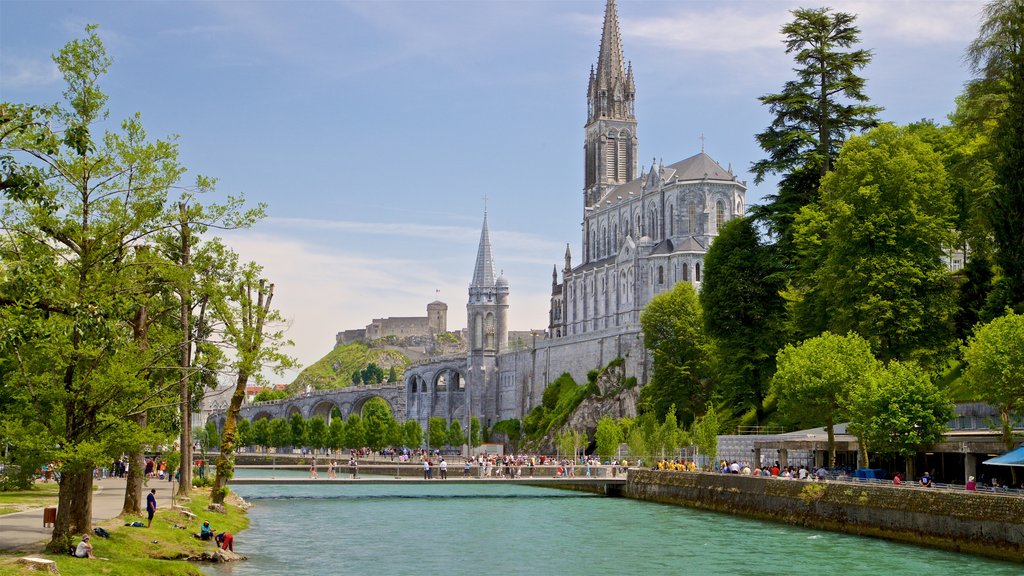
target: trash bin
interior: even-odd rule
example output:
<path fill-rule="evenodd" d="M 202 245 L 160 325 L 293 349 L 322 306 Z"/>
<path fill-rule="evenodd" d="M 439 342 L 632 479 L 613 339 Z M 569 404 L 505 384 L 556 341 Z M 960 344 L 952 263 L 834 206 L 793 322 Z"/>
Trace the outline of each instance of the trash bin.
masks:
<path fill-rule="evenodd" d="M 46 507 L 43 511 L 43 526 L 45 527 L 54 525 L 56 520 L 57 512 L 57 507 Z"/>

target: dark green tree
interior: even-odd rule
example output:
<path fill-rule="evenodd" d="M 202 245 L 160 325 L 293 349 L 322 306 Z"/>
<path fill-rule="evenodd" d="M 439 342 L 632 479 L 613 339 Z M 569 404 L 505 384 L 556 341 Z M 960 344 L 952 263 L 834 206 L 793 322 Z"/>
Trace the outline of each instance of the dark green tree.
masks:
<path fill-rule="evenodd" d="M 995 186 L 990 195 L 990 216 L 995 247 L 994 258 L 1000 272 L 992 291 L 987 311 L 989 317 L 998 316 L 1007 307 L 1024 313 L 1024 3 L 1020 0 L 994 0 L 986 5 L 978 36 L 968 48 L 967 56 L 976 76 L 969 89 L 977 92 L 1003 94 L 1006 100 L 1005 111 L 999 118 L 992 138 L 995 149 Z"/>
<path fill-rule="evenodd" d="M 360 385 L 362 382 L 362 374 L 360 370 L 357 370 L 352 373 L 351 380 L 354 385 Z"/>
<path fill-rule="evenodd" d="M 287 420 L 283 418 L 276 418 L 271 421 L 269 425 L 269 435 L 268 439 L 271 446 L 279 450 L 293 444 L 291 437 L 291 429 Z"/>
<path fill-rule="evenodd" d="M 796 63 L 796 79 L 785 83 L 780 93 L 761 96 L 760 101 L 769 107 L 773 120 L 768 128 L 755 137 L 768 157 L 752 164 L 756 183 L 761 183 L 768 174 L 782 174 L 778 195 L 767 195 L 768 203 L 754 208 L 753 214 L 776 238 L 784 264 L 792 259 L 791 243 L 793 218 L 800 209 L 816 200 L 819 181 L 829 170 L 847 136 L 855 131 L 872 127 L 881 108 L 866 104 L 869 100 L 864 92 L 865 80 L 856 73 L 869 64 L 872 55 L 868 49 L 851 49 L 858 44 L 860 31 L 854 24 L 856 15 L 824 9 L 801 9 L 792 10 L 793 20 L 781 27 L 787 54 L 792 54 Z"/>
<path fill-rule="evenodd" d="M 943 260 L 945 248 L 951 245 L 952 208 L 949 200 L 945 171 L 938 155 L 910 131 L 884 124 L 862 136 L 850 138 L 833 168 L 823 181 L 820 201 L 802 210 L 796 225 L 796 240 L 803 256 L 803 275 L 814 291 L 810 300 L 795 302 L 796 309 L 810 302 L 812 311 L 796 312 L 795 317 L 823 316 L 829 330 L 835 333 L 855 332 L 870 341 L 880 360 L 916 360 L 932 368 L 945 361 L 952 346 L 952 317 L 956 291 Z"/>
<path fill-rule="evenodd" d="M 332 415 L 328 429 L 328 447 L 333 451 L 337 451 L 346 446 L 345 435 L 345 423 L 340 414 Z"/>
<path fill-rule="evenodd" d="M 265 452 L 270 446 L 274 445 L 271 439 L 271 421 L 266 418 L 259 418 L 252 425 L 252 436 L 251 443 L 262 448 Z"/>
<path fill-rule="evenodd" d="M 316 415 L 308 420 L 306 432 L 307 440 L 309 447 L 315 450 L 323 449 L 329 444 L 328 429 L 326 422 L 322 415 Z"/>
<path fill-rule="evenodd" d="M 389 444 L 390 423 L 393 419 L 389 405 L 382 398 L 372 398 L 364 404 L 362 412 L 366 433 L 366 443 L 372 450 L 379 451 Z"/>
<path fill-rule="evenodd" d="M 406 420 L 402 426 L 403 432 L 403 445 L 409 448 L 414 449 L 418 448 L 422 446 L 423 438 L 423 430 L 419 423 L 415 420 L 409 419 L 411 420 Z"/>
<path fill-rule="evenodd" d="M 761 242 L 751 218 L 737 218 L 725 224 L 706 254 L 703 282 L 699 298 L 703 314 L 705 333 L 714 338 L 719 359 L 719 390 L 738 413 L 753 411 L 755 424 L 761 424 L 765 418 L 765 400 L 775 368 L 775 354 L 784 342 L 785 302 L 781 295 L 784 285 L 770 247 Z"/>
<path fill-rule="evenodd" d="M 289 416 L 288 421 L 292 446 L 296 448 L 301 448 L 308 445 L 307 434 L 308 424 L 305 418 L 298 412 L 294 412 Z"/>
<path fill-rule="evenodd" d="M 237 439 L 237 444 L 240 446 L 250 446 L 254 445 L 253 438 L 252 423 L 246 419 L 239 419 L 236 429 Z"/>
<path fill-rule="evenodd" d="M 428 438 L 429 444 L 432 449 L 440 448 L 447 443 L 448 426 L 446 420 L 441 417 L 431 417 L 428 421 Z"/>
<path fill-rule="evenodd" d="M 466 442 L 466 436 L 461 424 L 458 419 L 453 419 L 449 425 L 447 437 L 447 442 L 451 447 L 460 446 Z"/>

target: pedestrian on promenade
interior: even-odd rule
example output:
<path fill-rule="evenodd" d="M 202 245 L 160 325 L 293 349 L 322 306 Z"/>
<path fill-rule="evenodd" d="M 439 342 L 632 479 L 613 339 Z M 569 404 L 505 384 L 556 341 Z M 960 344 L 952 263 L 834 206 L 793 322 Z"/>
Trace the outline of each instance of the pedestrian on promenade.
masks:
<path fill-rule="evenodd" d="M 431 479 L 431 463 L 429 458 L 424 459 L 423 467 L 424 479 Z"/>
<path fill-rule="evenodd" d="M 356 479 L 358 470 L 358 462 L 355 456 L 353 454 L 349 462 L 349 467 L 352 479 Z"/>
<path fill-rule="evenodd" d="M 965 487 L 967 491 L 977 491 L 977 484 L 974 476 L 969 476 L 968 480 Z"/>
<path fill-rule="evenodd" d="M 156 490 L 155 488 L 150 491 L 147 497 L 147 504 L 148 522 L 147 527 L 151 526 L 153 518 L 154 517 L 157 505 L 155 495 Z"/>
<path fill-rule="evenodd" d="M 440 476 L 442 480 L 447 479 L 447 463 L 443 457 L 441 457 L 439 465 L 440 472 Z"/>

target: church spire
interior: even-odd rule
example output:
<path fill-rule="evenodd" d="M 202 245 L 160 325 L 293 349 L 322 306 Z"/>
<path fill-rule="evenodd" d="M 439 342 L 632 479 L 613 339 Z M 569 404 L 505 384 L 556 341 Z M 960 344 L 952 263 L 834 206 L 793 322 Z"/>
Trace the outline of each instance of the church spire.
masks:
<path fill-rule="evenodd" d="M 607 0 L 597 65 L 591 67 L 588 85 L 588 119 L 585 129 L 584 160 L 584 208 L 596 205 L 610 188 L 632 181 L 637 177 L 637 122 L 634 114 L 635 88 L 632 66 L 625 63 L 615 0 Z M 589 259 L 584 250 L 584 262 Z"/>
<path fill-rule="evenodd" d="M 473 279 L 471 286 L 476 287 L 493 287 L 495 284 L 495 269 L 491 251 L 487 222 L 487 214 L 485 210 Z"/>

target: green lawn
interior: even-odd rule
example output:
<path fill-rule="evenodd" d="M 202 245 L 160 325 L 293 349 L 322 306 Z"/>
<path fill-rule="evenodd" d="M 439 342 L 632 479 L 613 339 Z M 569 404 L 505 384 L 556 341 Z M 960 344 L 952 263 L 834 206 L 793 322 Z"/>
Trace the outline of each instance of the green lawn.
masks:
<path fill-rule="evenodd" d="M 32 554 L 39 557 L 55 560 L 62 576 L 84 576 L 96 574 L 119 576 L 137 576 L 141 574 L 156 576 L 201 576 L 201 572 L 193 564 L 180 559 L 196 555 L 205 550 L 212 550 L 215 544 L 197 540 L 192 536 L 203 520 L 208 520 L 217 532 L 225 531 L 236 534 L 248 527 L 248 518 L 238 505 L 229 505 L 227 514 L 218 514 L 205 510 L 209 500 L 209 490 L 196 489 L 188 506 L 198 519 L 192 522 L 179 512 L 168 509 L 158 510 L 151 528 L 135 528 L 124 525 L 135 520 L 145 521 L 145 517 L 122 517 L 98 523 L 112 534 L 108 540 L 93 535 L 92 541 L 97 559 L 92 560 L 75 558 L 67 555 Z M 34 574 L 17 564 L 18 555 L 0 555 L 0 575 Z"/>
<path fill-rule="evenodd" d="M 47 483 L 35 483 L 29 490 L 19 491 L 0 491 L 0 515 L 8 514 L 51 505 L 55 506 L 57 502 L 58 485 L 55 481 Z"/>

